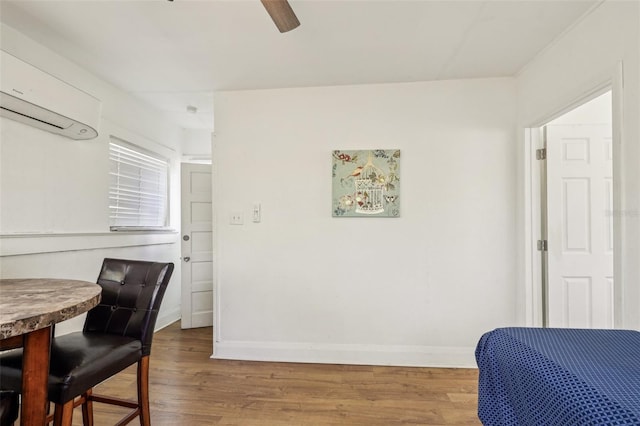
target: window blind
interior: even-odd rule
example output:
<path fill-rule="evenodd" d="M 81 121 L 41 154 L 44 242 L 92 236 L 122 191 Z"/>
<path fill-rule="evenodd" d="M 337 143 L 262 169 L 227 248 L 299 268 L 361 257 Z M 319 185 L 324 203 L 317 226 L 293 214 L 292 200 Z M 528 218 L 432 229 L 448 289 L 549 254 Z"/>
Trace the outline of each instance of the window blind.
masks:
<path fill-rule="evenodd" d="M 111 230 L 126 229 L 156 229 L 165 228 L 168 224 L 168 181 L 169 161 L 161 157 L 112 136 L 109 148 L 110 172 L 109 199 L 109 214 Z"/>

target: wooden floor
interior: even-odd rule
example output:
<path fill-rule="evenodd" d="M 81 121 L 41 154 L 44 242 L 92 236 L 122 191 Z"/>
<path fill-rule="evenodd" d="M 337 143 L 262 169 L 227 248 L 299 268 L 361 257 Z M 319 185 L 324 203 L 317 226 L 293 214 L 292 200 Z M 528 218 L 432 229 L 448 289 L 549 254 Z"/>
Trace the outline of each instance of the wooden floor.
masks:
<path fill-rule="evenodd" d="M 480 425 L 477 415 L 477 369 L 449 369 L 277 363 L 216 360 L 210 359 L 212 344 L 212 328 L 182 330 L 176 323 L 156 333 L 152 349 L 150 368 L 151 419 L 153 426 L 234 425 L 414 425 Z M 135 369 L 128 369 L 97 387 L 95 392 L 134 399 L 135 395 Z M 115 414 L 121 414 L 120 408 L 94 404 L 96 426 L 113 425 L 117 420 Z M 74 425 L 82 425 L 80 409 L 74 411 Z"/>

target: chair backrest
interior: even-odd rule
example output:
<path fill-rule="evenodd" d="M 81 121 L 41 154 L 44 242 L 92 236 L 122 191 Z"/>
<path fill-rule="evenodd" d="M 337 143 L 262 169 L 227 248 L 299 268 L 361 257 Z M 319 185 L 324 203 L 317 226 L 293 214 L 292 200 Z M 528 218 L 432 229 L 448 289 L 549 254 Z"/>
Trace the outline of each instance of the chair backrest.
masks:
<path fill-rule="evenodd" d="M 132 337 L 142 340 L 142 355 L 149 355 L 155 325 L 161 303 L 174 268 L 174 264 L 132 260 L 112 259 L 106 258 L 103 263 L 97 282 L 102 288 L 101 302 L 88 312 L 84 326 L 84 332 L 98 332 Z"/>

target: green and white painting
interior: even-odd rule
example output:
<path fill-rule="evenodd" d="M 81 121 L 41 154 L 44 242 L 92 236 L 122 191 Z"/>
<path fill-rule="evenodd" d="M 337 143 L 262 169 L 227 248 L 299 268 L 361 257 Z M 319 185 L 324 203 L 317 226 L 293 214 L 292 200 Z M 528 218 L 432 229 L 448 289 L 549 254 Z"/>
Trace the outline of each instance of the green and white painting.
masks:
<path fill-rule="evenodd" d="M 376 149 L 372 150 L 333 150 L 332 159 L 333 164 L 332 171 L 332 208 L 334 217 L 398 217 L 400 213 L 400 179 L 399 175 L 400 165 L 400 150 L 396 149 L 389 150 Z"/>

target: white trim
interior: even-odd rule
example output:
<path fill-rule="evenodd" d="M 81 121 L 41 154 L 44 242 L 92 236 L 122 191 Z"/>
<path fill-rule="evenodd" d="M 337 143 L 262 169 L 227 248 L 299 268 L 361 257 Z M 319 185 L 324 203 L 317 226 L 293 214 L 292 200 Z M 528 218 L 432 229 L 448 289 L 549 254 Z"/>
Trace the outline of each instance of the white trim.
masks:
<path fill-rule="evenodd" d="M 179 305 L 167 312 L 161 310 L 157 319 L 155 328 L 154 333 L 174 323 L 180 319 L 181 310 Z"/>
<path fill-rule="evenodd" d="M 542 224 L 542 190 L 543 180 L 542 165 L 536 157 L 536 150 L 544 148 L 544 138 L 542 128 L 532 128 L 530 132 L 531 141 L 529 154 L 531 173 L 530 187 L 531 195 L 530 213 L 531 227 L 531 243 L 530 247 L 531 273 L 532 284 L 531 291 L 531 296 L 533 299 L 533 305 L 531 311 L 532 317 L 530 326 L 541 327 L 545 324 L 544 313 L 544 307 L 547 301 L 543 299 L 543 253 L 537 250 L 537 240 L 545 237 Z"/>
<path fill-rule="evenodd" d="M 524 268 L 525 273 L 524 277 L 525 293 L 525 325 L 529 327 L 541 327 L 543 323 L 542 318 L 541 269 L 541 256 L 536 247 L 537 240 L 541 238 L 541 227 L 539 207 L 540 203 L 540 172 L 535 155 L 536 149 L 542 148 L 542 139 L 538 128 L 525 128 L 524 133 L 524 193 L 524 243 L 523 252 L 525 257 Z"/>
<path fill-rule="evenodd" d="M 215 341 L 213 359 L 226 359 L 275 362 L 324 363 L 335 364 L 400 366 L 419 367 L 466 368 L 477 368 L 474 347 L 404 346 L 340 344 L 265 342 L 230 341 L 220 342 Z"/>
<path fill-rule="evenodd" d="M 168 244 L 177 244 L 180 236 L 176 230 L 170 231 L 99 233 L 73 233 L 57 234 L 53 233 L 41 234 L 10 234 L 0 235 L 0 257 L 48 253 L 54 253 L 85 250 L 142 246 Z"/>
<path fill-rule="evenodd" d="M 623 62 L 619 60 L 611 81 L 612 103 L 612 144 L 613 166 L 613 212 L 622 212 L 626 203 L 624 199 L 625 189 L 624 191 L 623 166 L 624 122 L 623 103 L 624 85 Z M 614 302 L 614 328 L 626 328 L 624 321 L 625 313 L 624 293 L 626 285 L 623 266 L 627 261 L 622 257 L 626 254 L 623 250 L 623 241 L 627 234 L 624 228 L 625 221 L 620 217 L 613 216 L 613 236 L 614 242 L 613 246 Z M 635 260 L 630 262 L 635 263 Z"/>
<path fill-rule="evenodd" d="M 217 222 L 220 214 L 218 201 L 219 187 L 219 171 L 218 156 L 216 152 L 216 134 L 214 131 L 211 135 L 212 169 L 212 214 L 213 256 L 213 319 L 213 341 L 217 342 L 221 340 L 221 302 L 220 269 L 218 265 L 219 242 Z"/>
<path fill-rule="evenodd" d="M 612 83 L 615 73 L 609 72 L 603 74 L 597 78 L 592 80 L 586 85 L 571 93 L 570 96 L 565 97 L 555 104 L 558 105 L 552 110 L 530 123 L 525 123 L 525 127 L 535 128 L 544 126 L 550 123 L 550 122 L 605 93 L 612 90 Z"/>
<path fill-rule="evenodd" d="M 540 178 L 528 164 L 533 161 L 532 156 L 536 149 L 532 147 L 533 135 L 533 129 L 541 127 L 552 120 L 610 90 L 612 94 L 613 120 L 613 168 L 614 178 L 613 211 L 622 211 L 624 203 L 623 196 L 622 162 L 623 124 L 623 64 L 620 60 L 613 71 L 592 82 L 591 86 L 582 90 L 558 105 L 554 111 L 545 115 L 532 123 L 526 123 L 521 130 L 525 132 L 524 143 L 524 201 L 525 205 L 524 218 L 524 239 L 525 307 L 527 326 L 541 326 L 542 301 L 537 294 L 536 286 L 541 285 L 540 266 L 535 264 L 534 255 L 527 246 L 533 243 L 533 237 L 531 233 L 535 231 L 535 225 L 539 230 L 540 225 L 535 223 L 539 214 L 535 211 L 539 204 L 539 197 L 536 201 L 533 189 L 536 180 Z M 624 327 L 623 321 L 624 315 L 624 285 L 622 251 L 622 241 L 625 237 L 622 220 L 614 218 L 614 327 L 619 328 Z"/>
<path fill-rule="evenodd" d="M 181 157 L 181 163 L 185 163 L 206 164 L 212 164 L 212 159 L 211 155 L 196 155 L 184 154 Z"/>

